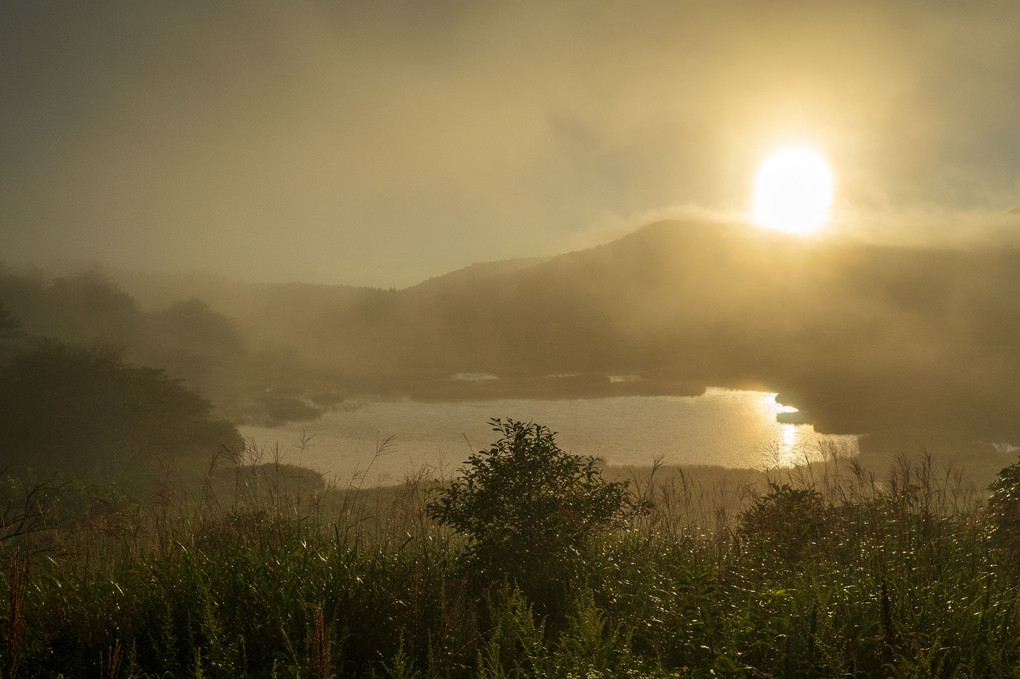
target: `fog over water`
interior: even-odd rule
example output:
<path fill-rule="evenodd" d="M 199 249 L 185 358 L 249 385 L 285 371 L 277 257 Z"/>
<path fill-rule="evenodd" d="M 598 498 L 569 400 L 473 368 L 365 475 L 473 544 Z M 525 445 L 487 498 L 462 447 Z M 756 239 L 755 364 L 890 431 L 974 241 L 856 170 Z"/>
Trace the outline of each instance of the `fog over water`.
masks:
<path fill-rule="evenodd" d="M 642 677 L 1020 676 L 1020 0 L 498 0 L 0 0 L 0 600 L 0 677 Z"/>
<path fill-rule="evenodd" d="M 165 276 L 115 271 L 116 280 L 99 270 L 51 279 L 40 273 L 0 270 L 0 294 L 12 333 L 124 347 L 126 361 L 159 368 L 211 399 L 218 415 L 238 424 L 288 422 L 311 430 L 320 415 L 343 422 L 352 404 L 408 398 L 409 411 L 365 421 L 359 442 L 334 446 L 346 455 L 374 451 L 376 437 L 395 433 L 405 462 L 458 450 L 461 432 L 485 446 L 484 424 L 491 416 L 530 419 L 563 432 L 566 445 L 609 458 L 637 455 L 640 463 L 701 445 L 701 458 L 684 453 L 677 463 L 745 464 L 734 458 L 795 439 L 796 429 L 769 427 L 728 444 L 686 439 L 683 414 L 656 412 L 662 397 L 692 397 L 712 386 L 776 394 L 819 433 L 860 437 L 860 455 L 881 469 L 899 454 L 927 450 L 965 461 L 987 478 L 1013 459 L 1008 446 L 1020 443 L 1017 399 L 1020 250 L 1010 247 L 899 247 L 870 245 L 834 238 L 802 238 L 738 223 L 676 221 L 651 224 L 601 246 L 548 258 L 508 260 L 467 267 L 402 290 L 302 284 L 253 284 L 215 275 Z M 557 402 L 593 404 L 597 417 L 558 421 Z M 448 422 L 439 438 L 411 447 L 430 420 Z M 761 428 L 723 419 L 711 423 L 725 443 L 730 432 Z M 602 399 L 624 398 L 642 406 L 614 411 Z M 519 412 L 504 405 L 508 399 L 542 404 Z M 325 463 L 316 466 L 329 473 L 353 471 Z M 647 430 L 662 440 L 636 445 Z M 1009 215 L 1001 224 L 1015 227 L 1017 218 Z M 7 347 L 16 355 L 23 338 Z"/>
<path fill-rule="evenodd" d="M 724 437 L 760 426 L 716 420 L 721 443 L 686 443 L 677 422 L 714 420 L 656 410 L 712 386 L 779 394 L 821 433 L 860 437 L 860 451 L 881 466 L 900 453 L 928 449 L 997 471 L 1020 441 L 1020 156 L 1017 152 L 1020 3 L 735 2 L 539 3 L 289 2 L 10 2 L 0 3 L 0 334 L 0 367 L 31 386 L 54 361 L 91 361 L 89 354 L 36 351 L 42 338 L 122 349 L 125 363 L 159 369 L 209 400 L 212 416 L 231 422 L 332 422 L 349 426 L 374 414 L 350 448 L 373 449 L 376 434 L 393 433 L 407 458 L 455 449 L 461 431 L 485 445 L 484 421 L 500 414 L 534 419 L 562 431 L 565 445 L 608 456 L 672 454 L 688 445 L 715 459 L 786 441 L 802 430 L 769 426 L 731 446 Z M 758 170 L 783 149 L 809 149 L 828 176 L 813 231 L 799 235 L 762 228 Z M 410 415 L 347 407 L 374 399 L 411 398 Z M 25 417 L 11 417 L 10 434 L 25 435 L 19 450 L 39 450 L 42 443 Z M 419 418 L 450 423 L 415 450 Z M 49 450 L 89 468 L 90 457 L 53 440 Z M 596 416 L 572 418 L 553 409 L 587 403 Z M 513 413 L 506 399 L 541 402 L 544 409 Z M 640 407 L 611 409 L 603 398 L 639 398 Z M 68 412 L 40 396 L 39 414 Z M 793 181 L 792 208 L 807 193 Z"/>

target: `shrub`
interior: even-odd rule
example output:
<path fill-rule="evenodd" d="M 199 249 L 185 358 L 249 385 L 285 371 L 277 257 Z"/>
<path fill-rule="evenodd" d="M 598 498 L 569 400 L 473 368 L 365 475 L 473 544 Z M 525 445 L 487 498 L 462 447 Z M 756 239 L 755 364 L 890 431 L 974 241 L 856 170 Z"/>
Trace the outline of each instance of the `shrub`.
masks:
<path fill-rule="evenodd" d="M 988 516 L 995 536 L 999 543 L 1013 554 L 1020 555 L 1020 459 L 1017 462 L 1001 470 L 996 479 L 989 488 L 991 495 L 988 502 Z"/>
<path fill-rule="evenodd" d="M 807 550 L 814 548 L 825 532 L 825 510 L 820 492 L 811 488 L 797 489 L 785 484 L 770 483 L 768 493 L 756 499 L 751 507 L 740 514 L 739 536 L 750 545 L 756 546 L 784 561 L 795 562 L 801 559 Z"/>
<path fill-rule="evenodd" d="M 428 505 L 431 515 L 468 537 L 467 557 L 473 572 L 488 582 L 512 582 L 521 588 L 540 612 L 549 613 L 560 610 L 570 586 L 579 580 L 594 537 L 625 525 L 643 508 L 635 503 L 624 482 L 606 482 L 594 457 L 568 454 L 557 446 L 554 433 L 542 425 L 495 419 L 490 422 L 500 437 L 490 448 L 471 455 L 451 486 L 440 491 L 438 499 Z"/>

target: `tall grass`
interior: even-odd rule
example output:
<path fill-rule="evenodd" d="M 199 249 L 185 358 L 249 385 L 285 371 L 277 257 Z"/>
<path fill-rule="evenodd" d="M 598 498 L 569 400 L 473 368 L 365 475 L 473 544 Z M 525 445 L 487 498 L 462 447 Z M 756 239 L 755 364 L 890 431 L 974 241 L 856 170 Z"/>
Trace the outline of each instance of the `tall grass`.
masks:
<path fill-rule="evenodd" d="M 176 486 L 170 467 L 154 498 L 143 502 L 93 490 L 63 489 L 76 497 L 31 506 L 51 520 L 1 542 L 4 586 L 1 676 L 136 677 L 656 677 L 679 676 L 822 677 L 1020 676 L 1020 566 L 990 538 L 979 494 L 955 468 L 940 467 L 927 456 L 902 457 L 882 476 L 865 469 L 854 459 L 833 455 L 822 463 L 766 471 L 754 482 L 704 484 L 690 473 L 657 467 L 633 475 L 632 490 L 655 508 L 629 528 L 600 540 L 575 591 L 567 622 L 551 626 L 513 583 L 484 581 L 463 566 L 461 539 L 429 518 L 425 503 L 444 479 L 425 468 L 391 489 L 362 488 L 358 480 L 324 485 L 283 462 L 278 450 L 249 445 L 222 453 L 197 489 Z M 10 506 L 19 507 L 25 491 L 8 485 Z"/>

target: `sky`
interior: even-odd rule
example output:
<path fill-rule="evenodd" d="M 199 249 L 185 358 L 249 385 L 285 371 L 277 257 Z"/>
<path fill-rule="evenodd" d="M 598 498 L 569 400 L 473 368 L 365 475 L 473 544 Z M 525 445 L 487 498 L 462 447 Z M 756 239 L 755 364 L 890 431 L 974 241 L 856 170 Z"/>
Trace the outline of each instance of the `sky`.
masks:
<path fill-rule="evenodd" d="M 935 239 L 1020 206 L 1020 2 L 778 2 L 767 0 L 716 2 L 469 2 L 293 0 L 286 2 L 181 0 L 176 2 L 5 0 L 0 5 L 0 260 L 12 264 L 84 261 L 156 271 L 206 270 L 249 281 L 289 281 L 401 287 L 480 261 L 550 255 L 603 243 L 664 215 L 738 219 L 747 214 L 755 169 L 776 147 L 809 144 L 827 156 L 836 178 L 835 224 L 841 229 L 882 238 L 919 224 Z"/>

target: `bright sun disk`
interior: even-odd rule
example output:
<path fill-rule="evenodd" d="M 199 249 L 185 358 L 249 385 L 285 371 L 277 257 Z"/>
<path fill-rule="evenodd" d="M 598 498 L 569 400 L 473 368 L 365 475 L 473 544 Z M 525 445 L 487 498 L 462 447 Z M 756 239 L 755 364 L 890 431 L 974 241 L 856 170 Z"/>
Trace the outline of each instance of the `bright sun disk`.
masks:
<path fill-rule="evenodd" d="M 776 152 L 759 166 L 754 185 L 753 222 L 762 227 L 776 229 L 795 234 L 804 235 L 816 231 L 829 220 L 829 209 L 833 201 L 834 187 L 833 175 L 826 161 L 818 152 L 806 147 L 789 147 Z"/>

